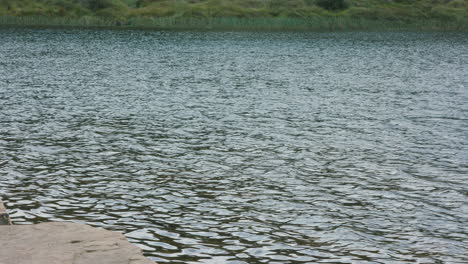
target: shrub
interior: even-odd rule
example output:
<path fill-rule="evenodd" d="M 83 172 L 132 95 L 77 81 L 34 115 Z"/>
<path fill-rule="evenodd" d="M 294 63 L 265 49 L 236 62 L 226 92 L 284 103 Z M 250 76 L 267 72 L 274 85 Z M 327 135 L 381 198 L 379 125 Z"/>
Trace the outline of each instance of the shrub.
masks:
<path fill-rule="evenodd" d="M 113 6 L 114 4 L 112 0 L 82 0 L 82 1 L 88 8 L 92 10 L 96 10 L 100 9 L 109 8 Z"/>
<path fill-rule="evenodd" d="M 318 6 L 324 9 L 329 10 L 333 10 L 331 11 L 346 9 L 348 6 L 347 2 L 344 0 L 317 0 L 316 3 Z"/>
<path fill-rule="evenodd" d="M 268 6 L 271 8 L 298 8 L 303 7 L 305 6 L 305 2 L 302 0 L 287 0 L 289 1 L 281 0 L 271 0 L 268 2 Z"/>

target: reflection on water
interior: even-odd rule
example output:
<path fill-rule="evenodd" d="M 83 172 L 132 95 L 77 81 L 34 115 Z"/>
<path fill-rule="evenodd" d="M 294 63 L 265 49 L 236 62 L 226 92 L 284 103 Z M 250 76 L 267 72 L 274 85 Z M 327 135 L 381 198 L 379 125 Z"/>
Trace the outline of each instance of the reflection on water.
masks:
<path fill-rule="evenodd" d="M 410 263 L 460 263 L 468 261 L 467 198 L 468 176 L 468 93 L 467 88 L 468 42 L 466 35 L 433 33 L 259 33 L 104 31 L 0 29 L 0 197 L 7 200 L 16 224 L 69 220 L 120 231 L 144 249 L 146 255 L 161 263 Z"/>

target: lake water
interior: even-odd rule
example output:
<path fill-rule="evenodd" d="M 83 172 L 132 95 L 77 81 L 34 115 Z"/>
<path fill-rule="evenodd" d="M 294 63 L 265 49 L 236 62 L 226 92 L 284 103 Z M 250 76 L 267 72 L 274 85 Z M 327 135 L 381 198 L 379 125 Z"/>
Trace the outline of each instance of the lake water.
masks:
<path fill-rule="evenodd" d="M 14 223 L 22 224 L 67 220 L 124 232 L 129 239 L 143 248 L 145 254 L 160 263 L 467 263 L 468 252 L 468 36 L 460 33 L 359 33 L 154 32 L 146 31 L 4 29 L 0 30 L 0 197 L 7 201 Z"/>

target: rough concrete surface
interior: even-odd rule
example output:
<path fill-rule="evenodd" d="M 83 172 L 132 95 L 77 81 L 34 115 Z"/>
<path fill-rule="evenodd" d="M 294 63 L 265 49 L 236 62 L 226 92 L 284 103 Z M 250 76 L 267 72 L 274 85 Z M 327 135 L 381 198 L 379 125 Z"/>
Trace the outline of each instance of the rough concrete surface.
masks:
<path fill-rule="evenodd" d="M 142 256 L 140 249 L 127 241 L 127 240 L 122 234 L 92 227 L 87 225 L 67 222 L 50 222 L 41 224 L 29 225 L 8 225 L 0 226 L 0 264 L 154 264 L 154 262 Z"/>

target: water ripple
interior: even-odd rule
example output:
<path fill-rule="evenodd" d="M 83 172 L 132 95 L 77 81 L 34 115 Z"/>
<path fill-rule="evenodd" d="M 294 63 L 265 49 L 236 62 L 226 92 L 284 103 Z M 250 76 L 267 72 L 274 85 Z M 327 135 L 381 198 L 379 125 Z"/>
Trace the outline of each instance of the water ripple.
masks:
<path fill-rule="evenodd" d="M 48 221 L 75 221 L 124 232 L 129 240 L 139 245 L 148 256 L 161 263 L 463 263 L 468 261 L 467 197 L 468 167 L 467 78 L 468 48 L 466 36 L 454 33 L 276 33 L 107 31 L 0 29 L 0 197 L 7 201 L 16 225 Z"/>

